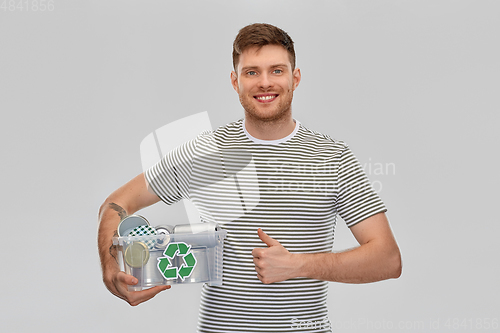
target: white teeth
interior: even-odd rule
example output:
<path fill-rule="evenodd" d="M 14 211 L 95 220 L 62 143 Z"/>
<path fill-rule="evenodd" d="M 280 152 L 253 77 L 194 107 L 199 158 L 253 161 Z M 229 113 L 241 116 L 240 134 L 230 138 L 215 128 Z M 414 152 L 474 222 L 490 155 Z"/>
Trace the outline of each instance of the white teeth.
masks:
<path fill-rule="evenodd" d="M 262 100 L 270 100 L 276 97 L 275 95 L 271 95 L 267 96 L 263 96 L 257 97 L 257 99 Z"/>

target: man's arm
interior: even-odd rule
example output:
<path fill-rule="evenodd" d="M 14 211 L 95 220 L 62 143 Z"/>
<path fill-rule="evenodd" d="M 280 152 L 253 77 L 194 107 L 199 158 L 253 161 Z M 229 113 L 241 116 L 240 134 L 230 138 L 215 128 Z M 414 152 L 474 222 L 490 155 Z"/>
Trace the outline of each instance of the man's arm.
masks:
<path fill-rule="evenodd" d="M 290 253 L 276 240 L 272 238 L 259 229 L 259 237 L 267 244 L 269 248 L 255 248 L 252 253 L 259 279 L 266 284 L 285 280 L 296 277 L 304 277 L 322 280 L 349 283 L 368 283 L 393 278 L 398 278 L 401 274 L 402 267 L 400 251 L 390 228 L 387 218 L 384 213 L 378 213 L 349 228 L 361 246 L 339 253 Z"/>
<path fill-rule="evenodd" d="M 133 285 L 138 283 L 137 279 L 120 271 L 117 261 L 116 249 L 112 244 L 112 237 L 117 234 L 117 228 L 122 218 L 159 201 L 159 197 L 149 191 L 144 174 L 140 174 L 111 194 L 100 207 L 99 216 L 98 245 L 104 283 L 110 292 L 134 306 L 150 299 L 163 290 L 170 288 L 170 286 L 159 286 L 151 288 L 147 290 L 136 292 L 128 292 L 128 285 Z"/>

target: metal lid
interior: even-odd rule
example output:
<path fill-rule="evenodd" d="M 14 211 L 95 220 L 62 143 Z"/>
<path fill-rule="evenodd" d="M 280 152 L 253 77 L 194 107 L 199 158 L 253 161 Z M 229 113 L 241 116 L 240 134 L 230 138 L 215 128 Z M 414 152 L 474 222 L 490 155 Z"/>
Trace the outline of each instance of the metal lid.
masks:
<path fill-rule="evenodd" d="M 131 267 L 135 268 L 139 268 L 143 266 L 148 262 L 150 255 L 147 245 L 143 242 L 135 241 L 130 244 L 125 250 L 124 254 L 125 262 Z"/>

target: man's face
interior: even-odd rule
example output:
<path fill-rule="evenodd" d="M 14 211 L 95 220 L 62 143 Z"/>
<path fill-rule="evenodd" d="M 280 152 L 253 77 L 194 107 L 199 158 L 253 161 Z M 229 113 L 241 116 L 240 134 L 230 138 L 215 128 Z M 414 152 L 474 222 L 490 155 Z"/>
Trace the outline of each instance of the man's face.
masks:
<path fill-rule="evenodd" d="M 256 47 L 247 49 L 240 55 L 238 66 L 231 74 L 231 80 L 233 87 L 238 94 L 242 105 L 245 110 L 246 117 L 255 120 L 268 122 L 278 120 L 287 115 L 291 114 L 291 105 L 293 97 L 293 92 L 300 82 L 300 71 L 297 67 L 293 72 L 287 51 L 282 46 L 276 45 L 266 45 L 259 49 Z"/>

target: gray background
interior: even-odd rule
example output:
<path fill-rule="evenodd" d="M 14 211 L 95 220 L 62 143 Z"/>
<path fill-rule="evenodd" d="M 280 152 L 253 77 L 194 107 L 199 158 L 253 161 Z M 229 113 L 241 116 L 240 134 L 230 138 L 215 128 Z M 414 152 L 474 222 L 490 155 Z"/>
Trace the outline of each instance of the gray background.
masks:
<path fill-rule="evenodd" d="M 0 301 L 1 332 L 120 332 L 195 331 L 200 285 L 176 286 L 135 309 L 110 294 L 102 284 L 96 246 L 97 209 L 108 194 L 141 171 L 139 146 L 142 139 L 157 128 L 191 114 L 207 110 L 214 128 L 243 116 L 242 109 L 229 81 L 232 40 L 243 25 L 256 22 L 273 23 L 290 33 L 296 44 L 297 64 L 302 70 L 302 81 L 296 92 L 293 106 L 295 117 L 308 127 L 348 142 L 379 188 L 403 256 L 404 270 L 401 279 L 363 285 L 330 284 L 329 309 L 334 332 L 420 331 L 492 331 L 499 319 L 499 219 L 494 208 L 499 195 L 498 156 L 500 26 L 499 1 L 54 1 L 52 10 L 33 9 L 34 0 L 0 3 L 0 64 L 1 152 L 2 259 Z M 183 206 L 158 206 L 143 212 L 153 224 L 187 222 Z M 355 244 L 346 226 L 339 223 L 335 249 L 340 250 Z"/>

